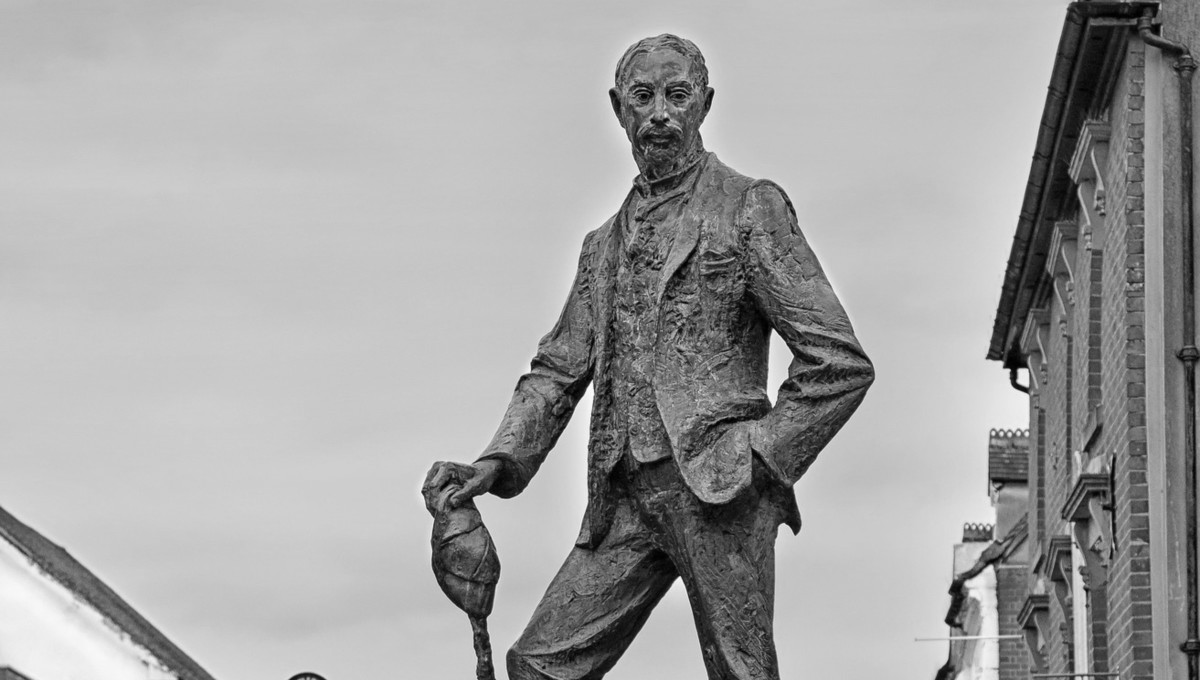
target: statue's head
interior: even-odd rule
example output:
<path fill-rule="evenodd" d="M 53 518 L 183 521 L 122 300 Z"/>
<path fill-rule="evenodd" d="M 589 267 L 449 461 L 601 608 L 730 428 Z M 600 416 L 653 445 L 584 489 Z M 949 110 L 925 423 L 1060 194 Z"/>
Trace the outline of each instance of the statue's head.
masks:
<path fill-rule="evenodd" d="M 635 159 L 643 172 L 653 177 L 672 167 L 675 160 L 700 145 L 699 129 L 711 106 L 714 92 L 708 85 L 708 74 L 703 55 L 691 41 L 669 34 L 663 34 L 656 37 L 646 38 L 628 48 L 617 64 L 614 87 L 609 92 L 614 112 L 631 142 Z"/>

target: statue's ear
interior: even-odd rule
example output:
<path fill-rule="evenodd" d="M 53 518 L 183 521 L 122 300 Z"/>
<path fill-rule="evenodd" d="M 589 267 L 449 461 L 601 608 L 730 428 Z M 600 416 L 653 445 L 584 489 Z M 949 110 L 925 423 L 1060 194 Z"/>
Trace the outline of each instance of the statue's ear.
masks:
<path fill-rule="evenodd" d="M 623 128 L 622 111 L 622 107 L 620 95 L 616 87 L 609 89 L 610 101 L 615 115 Z"/>
<path fill-rule="evenodd" d="M 715 92 L 713 88 L 707 86 L 704 98 L 704 108 L 703 110 L 705 118 L 711 109 Z"/>

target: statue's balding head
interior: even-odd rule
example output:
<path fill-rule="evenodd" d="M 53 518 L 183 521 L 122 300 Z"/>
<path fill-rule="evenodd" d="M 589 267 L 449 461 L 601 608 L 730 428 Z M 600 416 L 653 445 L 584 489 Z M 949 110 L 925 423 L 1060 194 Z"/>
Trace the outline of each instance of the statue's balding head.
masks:
<path fill-rule="evenodd" d="M 691 65 L 691 71 L 696 80 L 696 88 L 702 91 L 708 87 L 708 72 L 703 55 L 697 46 L 689 40 L 670 34 L 665 33 L 654 37 L 647 37 L 631 45 L 624 53 L 618 62 L 615 73 L 615 85 L 618 90 L 623 90 L 627 84 L 629 67 L 635 56 L 661 49 L 668 49 L 676 52 L 687 59 Z"/>

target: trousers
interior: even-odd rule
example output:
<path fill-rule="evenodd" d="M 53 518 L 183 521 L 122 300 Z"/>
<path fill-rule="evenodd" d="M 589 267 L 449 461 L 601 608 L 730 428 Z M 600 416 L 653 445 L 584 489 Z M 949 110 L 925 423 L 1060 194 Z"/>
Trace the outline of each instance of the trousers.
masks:
<path fill-rule="evenodd" d="M 614 666 L 677 577 L 683 581 L 691 606 L 709 680 L 776 680 L 780 677 L 773 638 L 774 542 L 783 517 L 783 487 L 769 478 L 756 460 L 752 486 L 732 501 L 718 506 L 703 503 L 686 487 L 672 458 L 640 464 L 627 453 L 614 471 L 612 483 L 617 494 L 614 522 L 605 539 L 595 549 L 574 548 L 549 586 L 521 637 L 507 653 L 509 680 L 599 680 Z"/>

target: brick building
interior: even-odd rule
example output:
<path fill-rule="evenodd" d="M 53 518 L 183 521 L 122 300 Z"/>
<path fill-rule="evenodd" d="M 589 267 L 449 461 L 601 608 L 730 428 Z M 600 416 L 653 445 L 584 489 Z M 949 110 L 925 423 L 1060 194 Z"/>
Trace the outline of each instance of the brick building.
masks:
<path fill-rule="evenodd" d="M 1028 677 L 1029 665 L 1018 620 L 1025 597 L 1028 551 L 1027 501 L 1028 497 L 1028 431 L 993 430 L 989 437 L 989 494 L 995 513 L 995 525 L 964 524 L 962 543 L 954 546 L 953 579 L 949 590 L 951 601 L 945 619 L 951 638 L 948 661 L 938 672 L 935 680 L 1016 680 Z"/>
<path fill-rule="evenodd" d="M 1033 672 L 1043 676 L 1197 680 L 1197 668 L 1196 591 L 1195 517 L 1195 419 L 1195 285 L 1193 169 L 1194 65 L 1187 50 L 1200 48 L 1200 1 L 1164 0 L 1160 2 L 1073 2 L 1067 9 L 1023 203 L 1001 293 L 988 358 L 1003 362 L 1013 386 L 1029 395 L 1028 485 L 1028 556 L 1018 621 L 1026 635 L 1025 656 Z M 1021 385 L 1019 369 L 1027 369 L 1027 385 Z"/>

